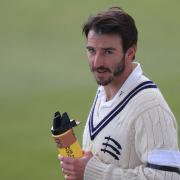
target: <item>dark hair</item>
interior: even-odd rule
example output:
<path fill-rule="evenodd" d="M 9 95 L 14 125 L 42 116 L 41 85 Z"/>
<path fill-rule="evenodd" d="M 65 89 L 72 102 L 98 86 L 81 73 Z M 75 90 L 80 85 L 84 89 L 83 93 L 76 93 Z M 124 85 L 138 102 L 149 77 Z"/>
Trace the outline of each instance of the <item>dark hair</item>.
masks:
<path fill-rule="evenodd" d="M 124 52 L 126 52 L 132 45 L 136 45 L 137 43 L 137 38 L 138 34 L 136 26 L 133 18 L 122 9 L 118 7 L 112 7 L 105 11 L 101 12 L 94 16 L 90 16 L 85 24 L 83 25 L 82 29 L 82 33 L 84 33 L 86 37 L 87 38 L 90 30 L 94 30 L 96 33 L 105 34 L 118 34 L 122 39 L 122 44 Z"/>

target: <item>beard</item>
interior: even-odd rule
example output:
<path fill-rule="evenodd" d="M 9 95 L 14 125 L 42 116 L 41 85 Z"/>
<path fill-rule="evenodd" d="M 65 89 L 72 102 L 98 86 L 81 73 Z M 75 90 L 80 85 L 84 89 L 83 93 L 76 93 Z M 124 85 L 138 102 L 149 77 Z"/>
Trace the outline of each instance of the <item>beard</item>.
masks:
<path fill-rule="evenodd" d="M 101 66 L 97 68 L 91 67 L 91 70 L 94 74 L 97 84 L 100 85 L 105 86 L 109 84 L 114 81 L 115 78 L 119 76 L 121 76 L 125 69 L 125 57 L 123 56 L 121 60 L 120 59 L 119 63 L 115 64 L 112 69 L 111 71 L 110 69 L 103 66 Z M 106 77 L 100 76 L 99 77 L 95 75 L 96 72 L 101 73 L 99 72 L 105 73 L 109 73 L 109 76 Z"/>

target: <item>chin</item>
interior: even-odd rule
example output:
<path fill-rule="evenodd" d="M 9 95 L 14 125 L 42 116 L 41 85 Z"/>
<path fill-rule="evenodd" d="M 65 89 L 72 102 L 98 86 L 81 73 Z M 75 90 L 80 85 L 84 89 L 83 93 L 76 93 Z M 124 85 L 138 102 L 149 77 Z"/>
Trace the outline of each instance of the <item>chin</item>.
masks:
<path fill-rule="evenodd" d="M 106 86 L 110 84 L 112 81 L 112 79 L 102 80 L 100 80 L 96 79 L 97 84 L 102 86 Z"/>

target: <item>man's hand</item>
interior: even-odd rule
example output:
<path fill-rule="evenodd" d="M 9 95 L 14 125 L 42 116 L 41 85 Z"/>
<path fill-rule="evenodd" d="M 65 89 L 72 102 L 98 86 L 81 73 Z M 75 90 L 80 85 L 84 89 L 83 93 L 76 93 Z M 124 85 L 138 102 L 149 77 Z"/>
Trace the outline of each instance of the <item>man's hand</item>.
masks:
<path fill-rule="evenodd" d="M 65 175 L 65 179 L 68 180 L 83 180 L 84 175 L 84 171 L 87 163 L 92 157 L 93 155 L 91 151 L 84 151 L 84 154 L 82 158 L 74 158 L 58 156 L 59 161 L 60 159 L 60 165 L 61 163 L 62 170 Z"/>

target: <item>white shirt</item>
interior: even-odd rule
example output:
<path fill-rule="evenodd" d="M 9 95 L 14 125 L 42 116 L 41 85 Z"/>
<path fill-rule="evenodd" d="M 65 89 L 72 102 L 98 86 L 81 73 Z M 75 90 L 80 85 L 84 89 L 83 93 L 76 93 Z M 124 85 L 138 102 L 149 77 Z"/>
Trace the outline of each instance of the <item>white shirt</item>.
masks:
<path fill-rule="evenodd" d="M 99 121 L 96 121 L 95 124 L 96 126 L 99 123 L 100 119 L 102 119 L 107 113 L 108 114 L 111 109 L 111 108 L 114 104 L 118 96 L 120 97 L 120 101 L 125 97 L 131 88 L 134 83 L 134 82 L 138 81 L 138 79 L 142 76 L 143 72 L 141 68 L 140 64 L 135 62 L 134 64 L 133 62 L 134 68 L 133 70 L 127 79 L 119 90 L 116 94 L 111 100 L 107 101 L 105 100 L 107 99 L 106 96 L 105 91 L 103 86 L 100 86 L 99 88 L 99 92 L 98 96 L 101 100 L 96 103 L 98 103 L 97 106 L 98 108 L 96 109 L 97 113 L 100 118 L 98 118 Z M 106 114 L 105 113 L 103 112 L 106 112 Z"/>
<path fill-rule="evenodd" d="M 175 118 L 158 88 L 149 88 L 138 91 L 138 87 L 143 87 L 145 83 L 154 83 L 143 75 L 140 65 L 135 62 L 135 68 L 113 99 L 107 102 L 106 99 L 104 88 L 100 87 L 91 110 L 89 117 L 84 130 L 83 139 L 83 149 L 92 151 L 93 156 L 88 163 L 85 170 L 84 177 L 85 180 L 110 180 L 108 179 L 117 180 L 167 180 L 180 180 L 180 175 L 176 173 L 164 171 L 160 171 L 145 167 L 147 162 L 154 162 L 154 157 L 156 157 L 160 154 L 156 153 L 154 155 L 154 150 L 158 150 L 178 151 L 177 134 L 177 127 Z M 114 117 L 113 115 L 116 110 L 120 110 Z M 133 97 L 128 101 L 125 100 L 131 96 Z M 123 109 L 121 109 L 125 102 L 127 102 Z M 133 94 L 136 90 L 137 93 Z"/>

